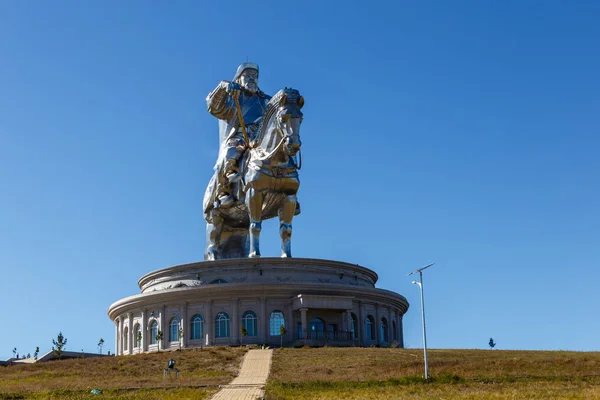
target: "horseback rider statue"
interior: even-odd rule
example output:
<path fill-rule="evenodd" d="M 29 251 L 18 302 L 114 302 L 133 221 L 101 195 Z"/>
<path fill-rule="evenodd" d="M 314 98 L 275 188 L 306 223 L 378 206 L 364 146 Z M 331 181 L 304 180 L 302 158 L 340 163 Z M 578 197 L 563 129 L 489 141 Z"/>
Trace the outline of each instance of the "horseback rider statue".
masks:
<path fill-rule="evenodd" d="M 207 222 L 207 244 L 205 257 L 208 261 L 223 258 L 260 257 L 259 240 L 262 220 L 276 217 L 280 218 L 280 234 L 282 241 L 282 257 L 291 257 L 292 217 L 301 213 L 296 195 L 299 186 L 298 171 L 301 167 L 300 140 L 299 133 L 304 99 L 297 90 L 285 87 L 272 96 L 267 95 L 258 88 L 259 67 L 256 63 L 245 62 L 239 66 L 232 81 L 223 81 L 206 97 L 208 112 L 219 119 L 220 149 L 213 175 L 206 189 L 203 204 L 204 215 Z"/>
<path fill-rule="evenodd" d="M 230 184 L 240 181 L 241 177 L 239 162 L 242 155 L 249 145 L 249 141 L 253 140 L 263 115 L 265 107 L 271 97 L 267 95 L 258 88 L 258 81 L 259 67 L 256 63 L 246 62 L 240 65 L 232 81 L 221 81 L 217 87 L 208 95 L 206 100 L 208 110 L 211 114 L 219 119 L 219 133 L 221 148 L 215 169 L 218 173 L 217 182 L 217 196 L 218 206 L 225 208 L 233 205 L 236 200 Z M 237 110 L 236 100 L 243 117 L 241 122 Z M 245 125 L 246 134 L 242 129 L 241 123 Z"/>

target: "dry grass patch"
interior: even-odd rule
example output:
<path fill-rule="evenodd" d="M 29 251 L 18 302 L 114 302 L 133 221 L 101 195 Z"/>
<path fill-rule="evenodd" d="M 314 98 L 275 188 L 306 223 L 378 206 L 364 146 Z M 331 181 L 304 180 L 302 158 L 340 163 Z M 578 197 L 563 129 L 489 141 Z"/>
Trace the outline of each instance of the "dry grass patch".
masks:
<path fill-rule="evenodd" d="M 320 348 L 316 349 L 287 349 L 274 351 L 266 399 L 359 399 L 416 398 L 497 399 L 529 398 L 534 399 L 600 399 L 600 353 L 549 351 L 431 350 L 429 354 L 429 365 L 433 380 L 423 381 L 423 355 L 421 350 L 366 348 Z"/>
<path fill-rule="evenodd" d="M 308 349 L 287 349 L 274 351 L 271 379 L 284 382 L 302 382 L 318 380 L 333 381 L 380 381 L 408 376 L 423 376 L 423 350 L 407 349 L 369 348 L 310 348 Z M 583 377 L 600 373 L 600 352 L 594 352 L 465 350 L 431 350 L 428 352 L 430 373 L 435 376 L 448 375 L 457 375 L 463 378 L 500 379 L 522 377 Z"/>
<path fill-rule="evenodd" d="M 322 385 L 298 384 L 293 386 L 268 384 L 266 400 L 285 400 L 289 399 L 302 400 L 317 400 L 321 399 L 336 400 L 361 400 L 368 399 L 372 400 L 397 399 L 417 400 L 426 399 L 492 400 L 534 399 L 539 400 L 555 399 L 562 400 L 600 400 L 600 381 L 592 382 L 523 382 L 486 384 L 474 382 L 469 382 L 458 384 L 442 384 L 436 383 L 401 385 L 384 384 L 380 385 L 372 384 L 364 386 L 346 385 Z"/>
<path fill-rule="evenodd" d="M 165 388 L 165 392 L 157 398 L 167 398 L 173 394 L 171 387 L 197 387 L 215 386 L 230 382 L 237 374 L 247 348 L 217 347 L 202 350 L 198 349 L 127 356 L 84 359 L 71 359 L 24 365 L 16 365 L 0 368 L 0 400 L 22 395 L 31 398 L 75 398 L 95 388 L 102 389 L 105 393 L 104 398 L 117 395 L 116 389 L 141 388 Z M 180 378 L 176 381 L 173 376 L 163 381 L 163 370 L 171 358 L 176 360 L 176 365 L 180 372 Z M 152 398 L 147 391 L 144 397 L 137 397 L 136 391 L 120 391 L 119 398 Z M 186 397 L 174 396 L 181 399 Z"/>

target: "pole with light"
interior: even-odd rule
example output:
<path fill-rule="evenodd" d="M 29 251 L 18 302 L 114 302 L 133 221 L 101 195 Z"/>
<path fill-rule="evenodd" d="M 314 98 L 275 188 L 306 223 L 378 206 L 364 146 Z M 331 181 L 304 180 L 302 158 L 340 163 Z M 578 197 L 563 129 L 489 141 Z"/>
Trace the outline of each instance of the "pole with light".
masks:
<path fill-rule="evenodd" d="M 430 267 L 434 265 L 434 263 L 430 263 L 432 264 L 427 265 L 408 274 L 409 276 L 418 272 L 420 277 L 420 282 L 412 281 L 412 283 L 418 285 L 420 289 L 421 300 L 422 320 L 423 339 L 424 353 L 425 375 L 425 379 L 429 379 L 427 350 L 426 331 L 425 315 L 424 306 L 423 279 L 423 270 Z"/>

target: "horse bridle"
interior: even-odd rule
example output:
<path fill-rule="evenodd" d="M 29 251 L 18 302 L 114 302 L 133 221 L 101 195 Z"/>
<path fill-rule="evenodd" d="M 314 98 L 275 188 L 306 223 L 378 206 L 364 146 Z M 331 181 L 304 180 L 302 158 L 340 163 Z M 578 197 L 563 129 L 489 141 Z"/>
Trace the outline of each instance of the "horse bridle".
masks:
<path fill-rule="evenodd" d="M 276 125 L 275 130 L 277 130 L 282 137 L 280 141 L 274 149 L 267 155 L 263 157 L 256 157 L 257 160 L 263 161 L 272 157 L 280 148 L 287 139 L 295 135 L 298 136 L 298 133 L 289 133 L 289 127 L 283 128 L 281 118 L 278 116 L 276 116 Z M 298 160 L 295 154 L 292 158 L 297 170 L 301 169 L 302 164 L 301 147 L 298 150 Z M 291 115 L 288 119 L 292 119 Z M 295 118 L 301 118 L 300 116 Z"/>

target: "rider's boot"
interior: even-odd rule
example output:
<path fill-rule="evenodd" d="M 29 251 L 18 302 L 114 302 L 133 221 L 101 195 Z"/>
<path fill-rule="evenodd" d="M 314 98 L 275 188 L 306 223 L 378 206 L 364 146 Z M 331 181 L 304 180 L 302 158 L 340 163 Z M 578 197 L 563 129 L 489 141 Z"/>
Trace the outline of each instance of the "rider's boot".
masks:
<path fill-rule="evenodd" d="M 236 159 L 227 159 L 225 163 L 225 172 L 224 174 L 230 184 L 231 183 L 237 182 L 241 179 L 241 175 L 238 168 Z"/>
<path fill-rule="evenodd" d="M 226 208 L 231 207 L 234 203 L 235 200 L 233 196 L 229 192 L 225 191 L 222 191 L 218 194 L 217 199 L 220 205 L 220 207 Z"/>
<path fill-rule="evenodd" d="M 296 208 L 295 206 L 294 216 L 296 216 L 300 214 L 301 212 L 300 205 L 299 201 L 296 200 Z"/>
<path fill-rule="evenodd" d="M 225 192 L 221 192 L 217 197 L 220 205 L 220 207 L 226 208 L 231 207 L 234 203 L 234 197 L 230 194 Z"/>
<path fill-rule="evenodd" d="M 225 182 L 219 182 L 217 188 L 217 205 L 215 205 L 215 208 L 220 207 L 226 208 L 230 207 L 234 204 L 235 200 L 232 194 L 231 195 L 231 190 L 229 184 Z"/>

